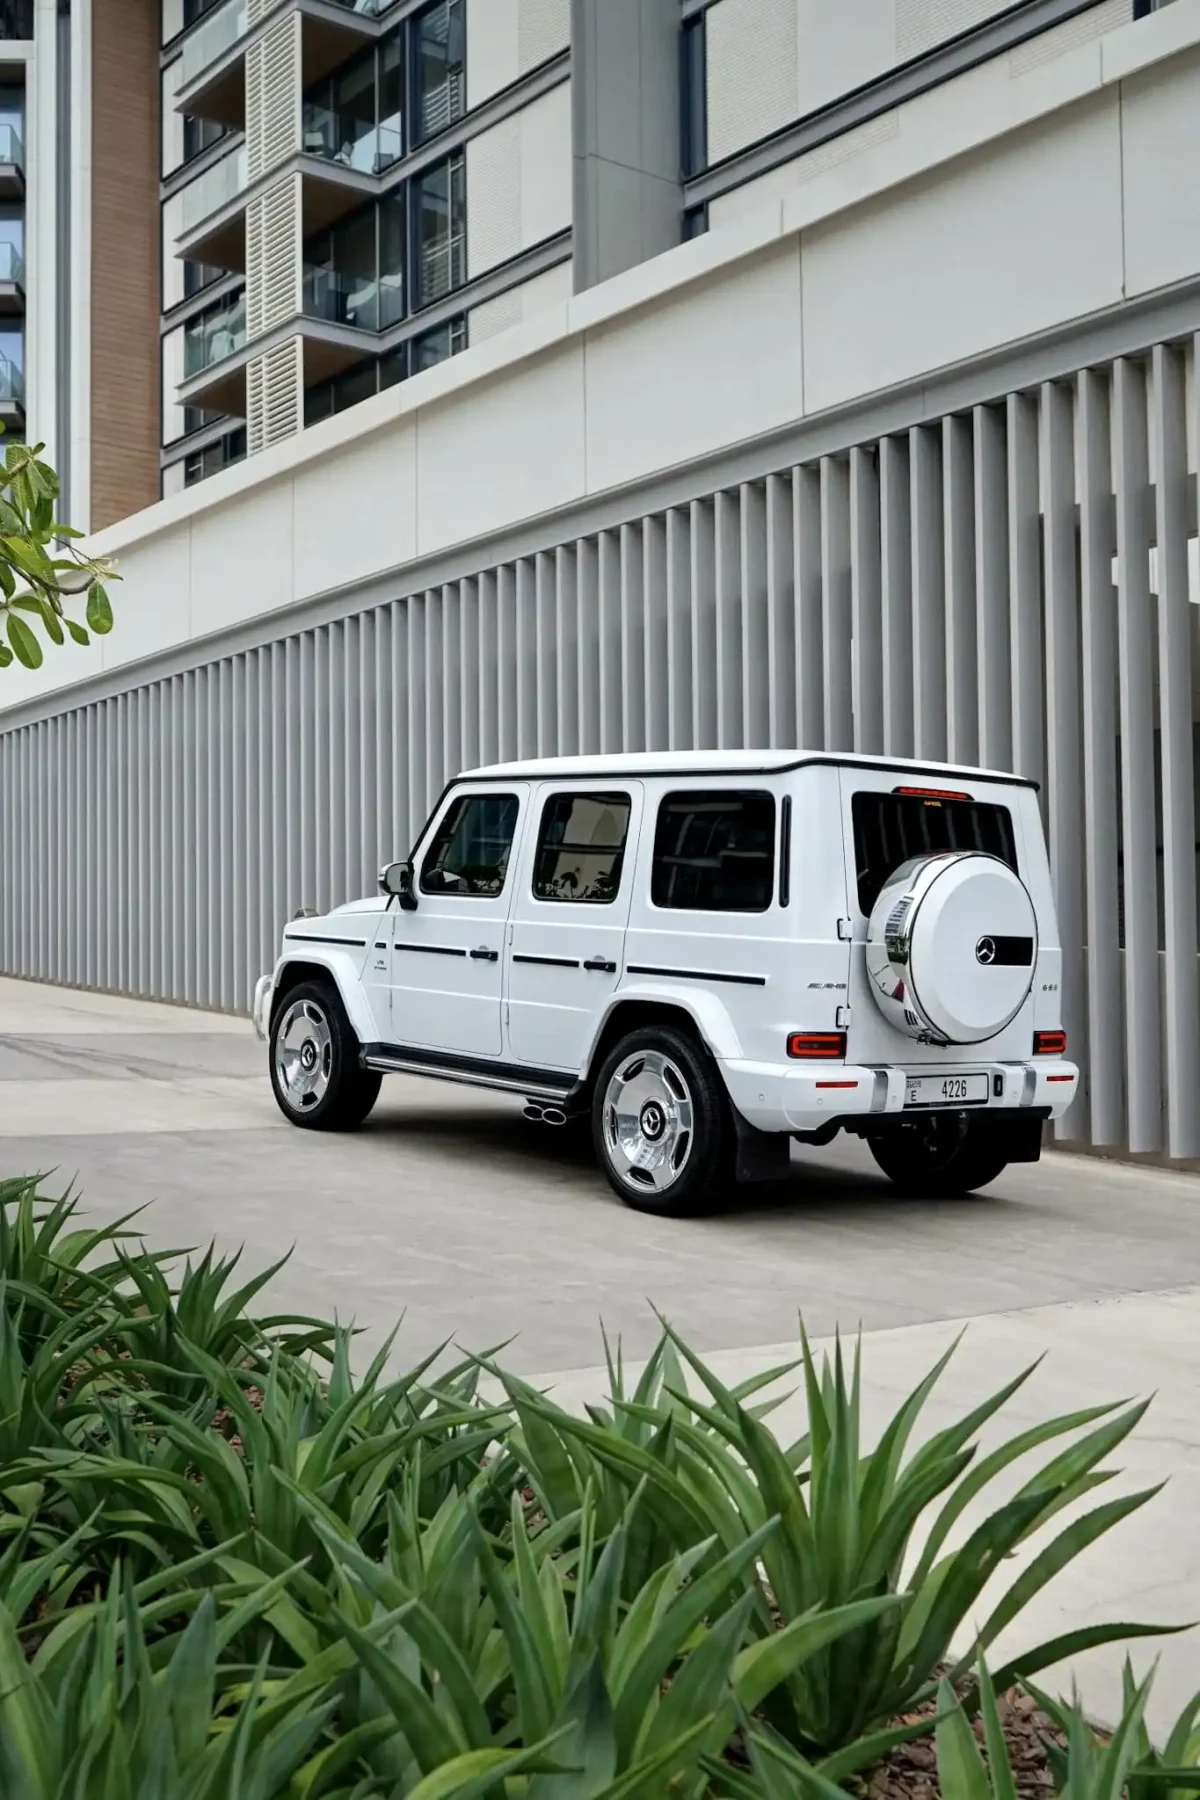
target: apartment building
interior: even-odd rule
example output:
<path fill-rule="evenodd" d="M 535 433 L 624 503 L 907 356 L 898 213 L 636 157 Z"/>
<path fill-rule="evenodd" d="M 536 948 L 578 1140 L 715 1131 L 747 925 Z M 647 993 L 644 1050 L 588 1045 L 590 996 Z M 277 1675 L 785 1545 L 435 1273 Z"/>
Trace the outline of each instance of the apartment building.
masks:
<path fill-rule="evenodd" d="M 40 0 L 26 73 L 39 93 L 44 20 L 90 102 L 62 187 L 85 186 L 62 240 L 70 304 L 30 283 L 29 429 L 57 390 L 74 506 L 124 573 L 113 636 L 0 686 L 0 970 L 241 1011 L 288 915 L 370 889 L 380 862 L 407 849 L 449 771 L 505 756 L 585 750 L 796 745 L 1009 766 L 1041 783 L 1065 946 L 1064 1011 L 1086 1079 L 1063 1138 L 1174 1159 L 1200 1158 L 1196 793 L 1200 710 L 1196 348 L 1200 316 L 1200 0 L 445 0 L 226 0 L 219 5 L 117 0 Z M 56 318 L 73 358 L 55 391 L 32 378 Z M 150 163 L 110 177 L 120 115 Z M 78 351 L 88 275 L 90 374 Z"/>

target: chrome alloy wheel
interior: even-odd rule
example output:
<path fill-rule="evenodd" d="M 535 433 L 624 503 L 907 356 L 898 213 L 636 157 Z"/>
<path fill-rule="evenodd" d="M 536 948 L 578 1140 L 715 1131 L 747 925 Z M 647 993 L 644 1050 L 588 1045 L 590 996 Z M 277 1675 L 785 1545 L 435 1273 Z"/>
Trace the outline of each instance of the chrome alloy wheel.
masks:
<path fill-rule="evenodd" d="M 332 1072 L 333 1039 L 329 1021 L 321 1006 L 312 999 L 304 999 L 288 1007 L 275 1039 L 274 1062 L 279 1088 L 290 1108 L 297 1113 L 309 1112 L 319 1104 L 327 1092 Z"/>
<path fill-rule="evenodd" d="M 604 1142 L 612 1168 L 628 1185 L 663 1193 L 677 1182 L 689 1159 L 694 1139 L 694 1104 L 685 1077 L 676 1063 L 659 1051 L 635 1051 L 611 1075 L 604 1098 L 603 1117 Z"/>

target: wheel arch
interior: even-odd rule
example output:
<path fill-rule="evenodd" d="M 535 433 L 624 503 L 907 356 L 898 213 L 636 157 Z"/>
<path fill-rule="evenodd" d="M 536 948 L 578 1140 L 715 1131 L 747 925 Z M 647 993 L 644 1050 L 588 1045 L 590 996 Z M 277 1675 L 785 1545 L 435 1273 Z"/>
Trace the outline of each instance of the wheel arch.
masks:
<path fill-rule="evenodd" d="M 580 1086 L 581 1097 L 589 1101 L 596 1080 L 605 1060 L 619 1040 L 634 1031 L 658 1025 L 684 1031 L 718 1062 L 721 1054 L 737 1054 L 737 1043 L 724 1008 L 710 995 L 664 995 L 649 991 L 637 993 L 623 993 L 616 995 L 601 1021 L 588 1056 Z"/>
<path fill-rule="evenodd" d="M 273 1030 L 280 1009 L 291 991 L 308 981 L 322 981 L 332 984 L 338 993 L 352 1028 L 361 1045 L 372 1042 L 376 1034 L 357 973 L 353 968 L 338 967 L 349 960 L 333 956 L 323 957 L 307 952 L 302 956 L 288 956 L 280 964 L 274 977 L 268 1023 L 268 1037 Z"/>

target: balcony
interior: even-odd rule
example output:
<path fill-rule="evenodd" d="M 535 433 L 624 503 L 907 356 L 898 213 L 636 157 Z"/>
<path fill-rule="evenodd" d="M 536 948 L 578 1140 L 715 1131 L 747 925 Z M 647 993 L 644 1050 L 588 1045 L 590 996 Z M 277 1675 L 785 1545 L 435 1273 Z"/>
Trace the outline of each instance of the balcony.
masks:
<path fill-rule="evenodd" d="M 403 134 L 399 119 L 368 126 L 348 114 L 326 105 L 305 101 L 302 128 L 302 149 L 305 154 L 366 175 L 378 175 L 393 165 L 403 155 Z"/>
<path fill-rule="evenodd" d="M 15 244 L 8 242 L 0 242 L 0 316 L 22 315 L 25 310 L 25 267 L 22 255 Z"/>
<path fill-rule="evenodd" d="M 24 427 L 25 413 L 25 390 L 22 370 L 8 358 L 0 354 L 0 423 L 7 429 L 20 429 Z"/>
<path fill-rule="evenodd" d="M 209 370 L 244 347 L 246 340 L 246 316 L 245 297 L 242 293 L 234 304 L 208 316 L 202 316 L 187 327 L 184 344 L 184 382 Z"/>
<path fill-rule="evenodd" d="M 403 275 L 399 272 L 378 278 L 364 274 L 360 275 L 306 262 L 303 273 L 303 312 L 306 317 L 377 333 L 404 318 Z"/>
<path fill-rule="evenodd" d="M 235 53 L 249 31 L 247 0 L 229 0 L 205 17 L 184 40 L 176 100 L 178 109 L 196 118 L 236 128 L 245 126 L 245 87 L 244 56 Z"/>
<path fill-rule="evenodd" d="M 25 192 L 24 159 L 24 147 L 22 137 L 13 124 L 2 124 L 0 128 L 0 200 L 22 199 Z"/>

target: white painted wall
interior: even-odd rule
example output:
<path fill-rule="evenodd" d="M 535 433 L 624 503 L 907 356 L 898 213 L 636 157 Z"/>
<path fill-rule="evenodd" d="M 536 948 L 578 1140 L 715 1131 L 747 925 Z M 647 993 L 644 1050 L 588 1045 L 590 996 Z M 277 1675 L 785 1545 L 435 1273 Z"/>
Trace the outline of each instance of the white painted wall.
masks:
<path fill-rule="evenodd" d="M 94 547 L 121 560 L 117 630 L 91 653 L 49 660 L 38 675 L 9 670 L 3 696 L 10 704 L 103 667 L 114 667 L 356 581 L 392 573 L 401 593 L 408 564 L 812 414 L 1112 305 L 1134 287 L 1200 273 L 1200 207 L 1191 195 L 1153 189 L 1155 169 L 1196 166 L 1200 115 L 1200 0 L 1178 0 L 1169 8 L 1019 78 L 980 70 L 973 88 L 927 109 L 911 128 L 741 219 L 584 293 L 554 304 L 424 374 L 98 535 Z"/>
<path fill-rule="evenodd" d="M 570 0 L 467 0 L 466 38 L 467 106 L 472 109 L 570 45 Z"/>
<path fill-rule="evenodd" d="M 162 445 L 170 445 L 185 434 L 185 409 L 177 403 L 178 389 L 184 377 L 185 331 L 182 325 L 164 335 L 161 342 L 162 380 Z"/>
<path fill-rule="evenodd" d="M 496 298 L 473 309 L 468 316 L 468 341 L 472 346 L 525 322 L 552 306 L 566 306 L 573 294 L 573 277 L 572 264 L 569 258 L 561 264 L 507 290 Z"/>
<path fill-rule="evenodd" d="M 709 161 L 716 162 L 845 95 L 1009 8 L 1012 0 L 853 0 L 853 4 L 830 4 L 830 0 L 719 0 L 707 13 L 707 88 Z M 1133 0 L 1100 0 L 1099 4 L 1016 51 L 1009 71 L 1016 74 L 1131 19 Z"/>
<path fill-rule="evenodd" d="M 163 0 L 162 13 L 162 41 L 165 45 L 183 29 L 183 17 L 184 11 L 183 0 Z"/>
<path fill-rule="evenodd" d="M 946 154 L 951 153 L 979 107 L 990 117 L 1011 103 L 1011 83 L 1034 77 L 1030 92 L 1040 98 L 1055 74 L 1043 75 L 1039 72 L 1128 22 L 1132 0 L 1105 0 L 994 61 L 940 85 L 936 89 L 859 126 L 713 200 L 709 208 L 709 228 L 721 228 L 763 204 L 785 198 L 794 188 L 867 151 L 886 145 L 898 137 L 928 142 L 932 135 L 943 134 Z M 1070 98 L 1071 64 L 1062 97 Z M 864 0 L 864 15 L 877 0 Z M 824 17 L 831 22 L 837 15 L 829 10 Z"/>
<path fill-rule="evenodd" d="M 565 81 L 545 95 L 468 142 L 466 152 L 468 272 L 472 279 L 569 227 L 572 215 L 572 167 L 570 83 Z"/>

